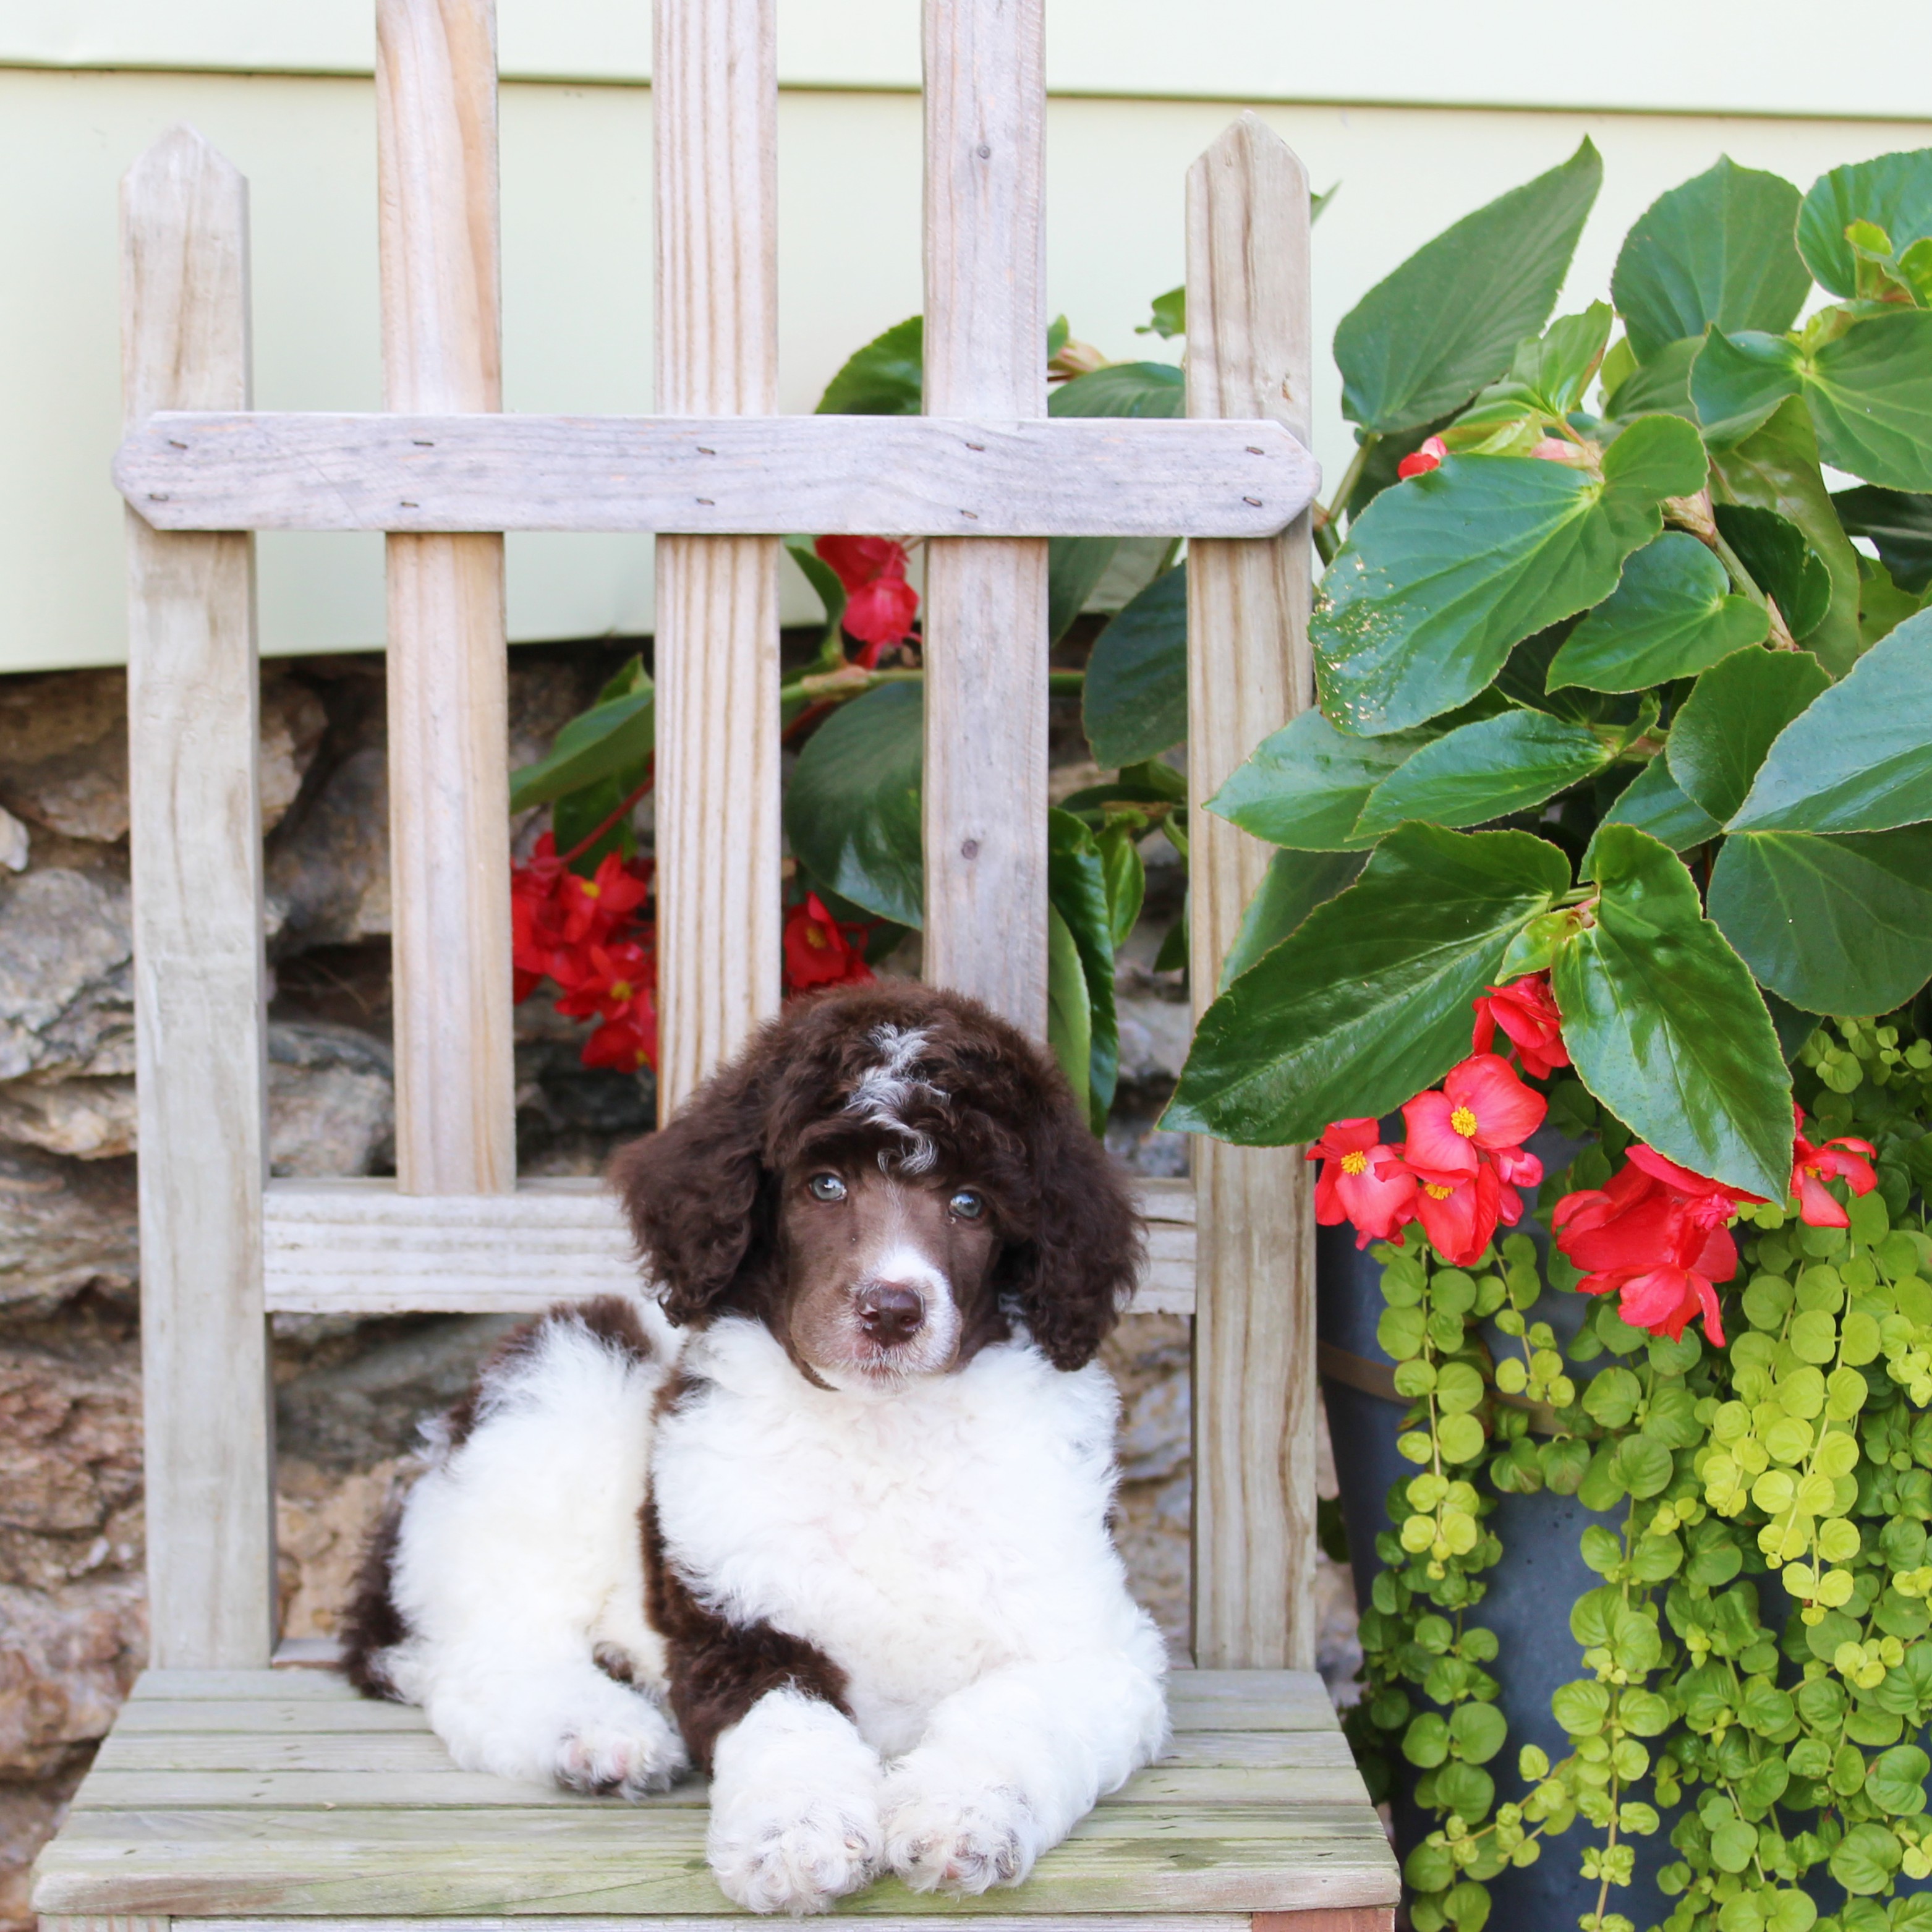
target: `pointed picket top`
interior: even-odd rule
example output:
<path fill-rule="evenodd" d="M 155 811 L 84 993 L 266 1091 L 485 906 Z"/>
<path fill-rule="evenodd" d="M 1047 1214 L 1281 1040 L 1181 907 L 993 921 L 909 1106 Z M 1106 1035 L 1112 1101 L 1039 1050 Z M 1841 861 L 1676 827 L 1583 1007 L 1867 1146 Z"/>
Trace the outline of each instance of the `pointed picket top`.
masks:
<path fill-rule="evenodd" d="M 192 125 L 180 122 L 165 132 L 129 167 L 121 183 L 123 286 L 122 364 L 124 414 L 130 424 L 158 409 L 232 410 L 250 407 L 247 181 L 241 172 Z"/>

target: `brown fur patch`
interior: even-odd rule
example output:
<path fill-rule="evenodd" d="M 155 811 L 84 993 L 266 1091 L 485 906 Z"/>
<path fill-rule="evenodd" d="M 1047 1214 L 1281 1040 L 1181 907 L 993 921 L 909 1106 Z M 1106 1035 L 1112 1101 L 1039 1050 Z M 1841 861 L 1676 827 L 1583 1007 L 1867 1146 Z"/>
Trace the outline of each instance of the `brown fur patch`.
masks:
<path fill-rule="evenodd" d="M 342 1619 L 343 1673 L 364 1696 L 395 1700 L 394 1688 L 374 1664 L 374 1654 L 403 1641 L 408 1634 L 405 1622 L 394 1601 L 392 1585 L 394 1558 L 401 1522 L 401 1504 L 399 1502 L 386 1511 L 365 1550 L 352 1600 Z"/>
<path fill-rule="evenodd" d="M 669 1561 L 654 1502 L 648 1498 L 640 1512 L 650 1622 L 666 1640 L 668 1702 L 694 1766 L 709 1775 L 718 1738 L 771 1690 L 790 1687 L 832 1705 L 848 1717 L 846 1674 L 813 1645 L 761 1624 L 736 1628 L 704 1606 Z"/>
<path fill-rule="evenodd" d="M 818 1150 L 835 1120 L 844 1140 L 864 1139 L 890 1160 L 906 1150 L 904 1140 L 844 1113 L 855 1089 L 880 1058 L 879 1028 L 919 1031 L 925 1038 L 898 1118 L 936 1150 L 933 1178 L 974 1186 L 986 1195 L 1003 1244 L 992 1275 L 1002 1324 L 1020 1320 L 1055 1366 L 1071 1370 L 1092 1359 L 1138 1273 L 1143 1231 L 1124 1176 L 1090 1132 L 1060 1071 L 1045 1050 L 978 1002 L 956 994 L 896 980 L 796 1001 L 688 1100 L 668 1126 L 620 1151 L 610 1174 L 671 1321 L 699 1327 L 722 1310 L 752 1314 L 784 1336 L 789 1283 L 781 1247 L 781 1181 L 808 1144 Z"/>

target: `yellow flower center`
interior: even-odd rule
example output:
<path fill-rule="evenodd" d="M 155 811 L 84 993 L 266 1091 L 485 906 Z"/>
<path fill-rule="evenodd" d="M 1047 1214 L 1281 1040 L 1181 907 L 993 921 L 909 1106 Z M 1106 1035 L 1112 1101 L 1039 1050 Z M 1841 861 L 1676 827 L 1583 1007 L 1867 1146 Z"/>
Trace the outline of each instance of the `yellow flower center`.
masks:
<path fill-rule="evenodd" d="M 1368 1163 L 1366 1154 L 1356 1150 L 1346 1153 L 1342 1158 L 1341 1166 L 1343 1172 L 1352 1176 L 1358 1176 L 1367 1172 Z"/>
<path fill-rule="evenodd" d="M 1450 1124 L 1458 1134 L 1466 1138 L 1472 1136 L 1477 1130 L 1478 1121 L 1474 1112 L 1466 1105 L 1457 1106 L 1450 1114 Z"/>
<path fill-rule="evenodd" d="M 633 988 L 631 982 L 623 980 L 616 980 L 611 982 L 609 990 L 610 996 L 621 1001 L 628 1000 L 632 995 Z"/>
<path fill-rule="evenodd" d="M 808 946 L 821 950 L 827 946 L 829 941 L 823 928 L 816 924 L 808 924 L 804 929 L 806 941 Z"/>
<path fill-rule="evenodd" d="M 1448 1198 L 1454 1190 L 1449 1186 L 1425 1183 L 1424 1190 L 1430 1198 L 1439 1201 Z"/>
<path fill-rule="evenodd" d="M 601 888 L 595 881 L 586 881 L 581 884 L 580 890 L 584 896 L 595 899 L 601 898 Z"/>

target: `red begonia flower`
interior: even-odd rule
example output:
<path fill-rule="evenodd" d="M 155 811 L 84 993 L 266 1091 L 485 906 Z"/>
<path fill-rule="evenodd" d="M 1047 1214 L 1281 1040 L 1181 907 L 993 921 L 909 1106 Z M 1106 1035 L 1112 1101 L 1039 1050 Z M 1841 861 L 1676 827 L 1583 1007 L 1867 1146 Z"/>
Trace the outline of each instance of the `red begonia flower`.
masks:
<path fill-rule="evenodd" d="M 606 853 L 591 879 L 566 872 L 560 886 L 564 913 L 564 942 L 572 945 L 606 937 L 645 899 L 649 892 L 649 861 L 626 862 L 614 851 Z"/>
<path fill-rule="evenodd" d="M 1630 1270 L 1591 1276 L 1578 1284 L 1582 1292 L 1594 1294 L 1616 1291 L 1619 1297 L 1619 1315 L 1628 1324 L 1676 1341 L 1691 1317 L 1701 1314 L 1707 1336 L 1715 1346 L 1726 1346 L 1718 1299 L 1711 1277 L 1695 1269 L 1666 1264 L 1643 1270 Z"/>
<path fill-rule="evenodd" d="M 910 632 L 920 603 L 918 594 L 902 577 L 882 577 L 851 591 L 842 620 L 844 630 L 868 647 L 858 660 L 867 668 L 874 668 L 877 657 L 884 649 L 902 642 Z"/>
<path fill-rule="evenodd" d="M 1828 1190 L 1823 1183 L 1832 1178 L 1844 1179 L 1855 1197 L 1868 1194 L 1876 1185 L 1876 1172 L 1870 1162 L 1875 1147 L 1861 1139 L 1840 1136 L 1816 1145 L 1804 1138 L 1802 1114 L 1793 1108 L 1797 1132 L 1791 1188 L 1798 1196 L 1800 1219 L 1811 1226 L 1842 1228 L 1850 1226 L 1850 1217 L 1845 1208 Z"/>
<path fill-rule="evenodd" d="M 1306 1158 L 1323 1161 L 1316 1190 L 1316 1219 L 1323 1226 L 1351 1222 L 1358 1231 L 1358 1249 L 1366 1248 L 1372 1240 L 1400 1240 L 1400 1231 L 1411 1217 L 1418 1183 L 1380 1140 L 1378 1122 L 1372 1118 L 1354 1118 L 1330 1123 L 1322 1138 L 1308 1149 Z"/>
<path fill-rule="evenodd" d="M 1437 468 L 1449 452 L 1443 440 L 1439 435 L 1432 435 L 1415 451 L 1401 459 L 1397 466 L 1398 479 L 1405 480 Z"/>
<path fill-rule="evenodd" d="M 876 536 L 826 536 L 817 538 L 814 547 L 816 555 L 833 570 L 849 593 L 884 576 L 904 577 L 908 560 L 904 546 L 890 538 Z"/>
<path fill-rule="evenodd" d="M 1604 1189 L 1576 1192 L 1558 1202 L 1552 1217 L 1558 1250 L 1585 1274 L 1579 1289 L 1593 1294 L 1617 1292 L 1625 1322 L 1676 1340 L 1690 1318 L 1702 1312 L 1707 1335 L 1720 1346 L 1724 1341 L 1714 1284 L 1734 1277 L 1739 1260 L 1729 1224 L 1744 1204 L 1756 1204 L 1759 1198 L 1698 1174 L 1640 1144 Z"/>
<path fill-rule="evenodd" d="M 1462 1268 L 1474 1265 L 1488 1246 L 1502 1214 L 1502 1190 L 1494 1168 L 1484 1162 L 1469 1178 L 1450 1186 L 1424 1178 L 1414 1197 L 1414 1212 L 1431 1244 L 1450 1264 Z"/>
<path fill-rule="evenodd" d="M 871 982 L 875 976 L 852 941 L 852 935 L 862 935 L 867 928 L 862 925 L 842 925 L 833 918 L 814 892 L 788 910 L 782 935 L 788 990 L 796 992 L 815 986 Z"/>
<path fill-rule="evenodd" d="M 815 553 L 836 572 L 848 596 L 841 622 L 845 631 L 867 647 L 857 661 L 866 668 L 874 668 L 882 650 L 902 642 L 910 634 L 920 602 L 916 592 L 904 580 L 908 556 L 902 544 L 880 537 L 824 536 L 815 540 Z"/>
<path fill-rule="evenodd" d="M 1476 1015 L 1472 1046 L 1479 1054 L 1490 1051 L 1498 1026 L 1517 1049 L 1525 1072 L 1534 1078 L 1546 1078 L 1554 1069 L 1571 1064 L 1561 1035 L 1561 1016 L 1550 989 L 1547 973 L 1526 976 L 1506 987 L 1490 986 L 1486 994 L 1472 1003 Z"/>
<path fill-rule="evenodd" d="M 657 1019 L 653 996 L 647 989 L 638 994 L 627 1007 L 598 1026 L 585 1044 L 580 1058 L 586 1066 L 604 1066 L 633 1075 L 646 1064 L 656 1069 L 658 1055 Z"/>
<path fill-rule="evenodd" d="M 1478 1151 L 1515 1150 L 1540 1125 L 1548 1108 L 1546 1100 L 1523 1084 L 1506 1060 L 1492 1053 L 1472 1055 L 1449 1072 L 1440 1093 L 1432 1090 L 1414 1097 L 1402 1109 L 1408 1130 L 1407 1163 L 1424 1179 L 1450 1186 L 1474 1173 Z"/>
<path fill-rule="evenodd" d="M 593 942 L 579 952 L 558 959 L 559 983 L 566 986 L 566 996 L 556 1003 L 556 1011 L 571 1017 L 615 1019 L 641 994 L 650 992 L 655 980 L 655 962 L 640 945 L 627 940 L 606 946 Z"/>

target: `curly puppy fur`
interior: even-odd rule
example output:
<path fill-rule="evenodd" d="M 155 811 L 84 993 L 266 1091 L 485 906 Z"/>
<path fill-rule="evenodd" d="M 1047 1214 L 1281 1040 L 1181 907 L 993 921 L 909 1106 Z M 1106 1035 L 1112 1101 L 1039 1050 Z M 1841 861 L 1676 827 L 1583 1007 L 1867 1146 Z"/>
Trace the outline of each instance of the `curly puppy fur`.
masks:
<path fill-rule="evenodd" d="M 877 1138 L 890 1160 L 926 1160 L 925 1171 L 972 1178 L 996 1200 L 1005 1245 L 993 1282 L 1000 1302 L 1057 1369 L 1075 1370 L 1093 1359 L 1138 1273 L 1144 1233 L 1123 1176 L 1082 1119 L 1064 1076 L 1049 1054 L 976 1001 L 904 982 L 890 982 L 799 1004 L 764 1029 L 742 1058 L 697 1093 L 665 1130 L 620 1151 L 610 1174 L 670 1321 L 696 1326 L 725 1311 L 766 1318 L 784 1288 L 777 1229 L 778 1182 L 808 1139 L 828 1152 L 833 1138 Z M 915 1078 L 902 1077 L 891 1098 L 901 1133 L 848 1114 L 848 1103 L 868 1083 L 878 1093 L 880 1030 L 923 1036 Z"/>
<path fill-rule="evenodd" d="M 1157 1752 L 1166 1733 L 1162 1645 L 1130 1597 L 1107 1532 L 1118 1400 L 1094 1357 L 1138 1271 L 1142 1233 L 1129 1194 L 1047 1054 L 973 1000 L 895 983 L 828 994 L 792 1006 L 658 1132 L 622 1152 L 612 1170 L 657 1303 L 558 1309 L 505 1343 L 431 1438 L 426 1471 L 374 1545 L 348 1629 L 350 1676 L 366 1690 L 417 1702 L 464 1766 L 632 1794 L 666 1783 L 693 1760 L 712 1772 L 710 1862 L 725 1896 L 752 1911 L 818 1912 L 889 1870 L 916 1889 L 970 1893 L 1019 1881 L 1095 1802 Z"/>

